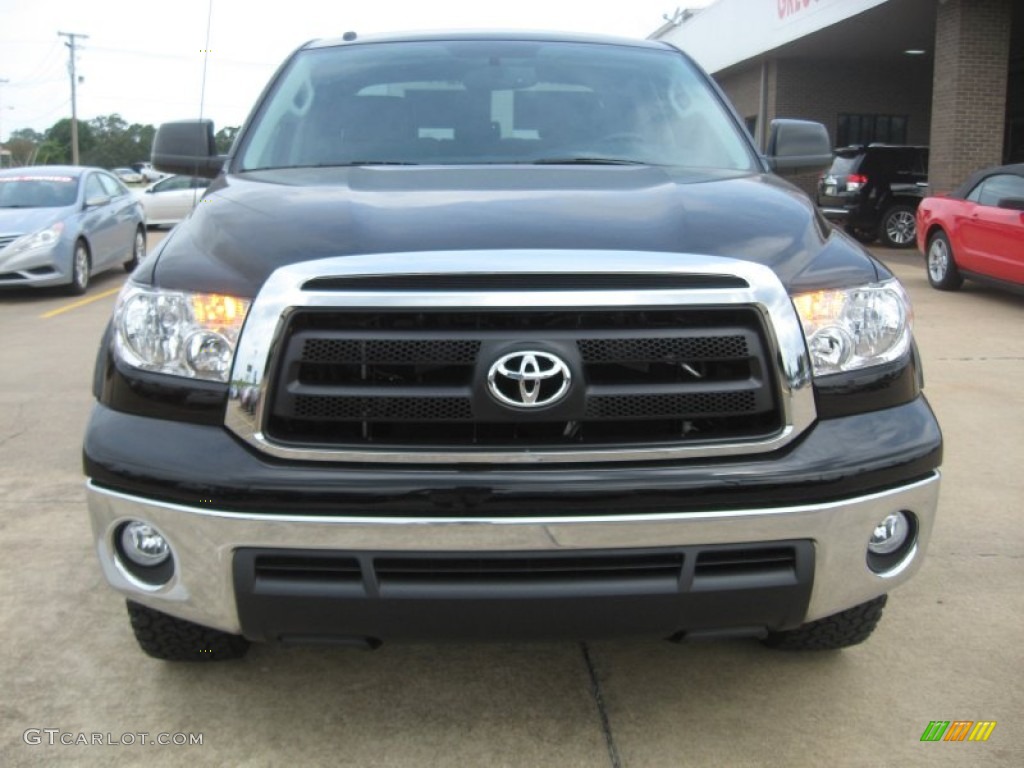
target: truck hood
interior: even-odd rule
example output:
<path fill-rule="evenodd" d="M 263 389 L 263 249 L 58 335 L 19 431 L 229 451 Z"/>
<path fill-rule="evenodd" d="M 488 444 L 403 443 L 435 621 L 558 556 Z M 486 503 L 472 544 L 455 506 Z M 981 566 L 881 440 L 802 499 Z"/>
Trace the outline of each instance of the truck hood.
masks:
<path fill-rule="evenodd" d="M 214 182 L 192 216 L 172 232 L 158 252 L 135 277 L 171 289 L 213 291 L 253 297 L 270 274 L 282 265 L 319 258 L 360 254 L 481 250 L 480 267 L 486 269 L 487 251 L 506 249 L 585 249 L 674 252 L 733 257 L 770 266 L 789 289 L 834 287 L 877 279 L 876 265 L 864 251 L 843 237 L 832 237 L 809 200 L 793 187 L 771 175 L 697 173 L 662 167 L 585 166 L 529 167 L 522 166 L 378 167 L 273 170 L 223 176 Z"/>

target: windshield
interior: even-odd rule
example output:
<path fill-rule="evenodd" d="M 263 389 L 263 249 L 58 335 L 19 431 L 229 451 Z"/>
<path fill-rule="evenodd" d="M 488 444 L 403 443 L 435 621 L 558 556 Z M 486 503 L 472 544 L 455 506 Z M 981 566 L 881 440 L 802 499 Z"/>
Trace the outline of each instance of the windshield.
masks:
<path fill-rule="evenodd" d="M 736 170 L 755 169 L 755 157 L 737 125 L 702 76 L 677 52 L 616 45 L 486 40 L 384 43 L 311 49 L 299 52 L 268 95 L 241 145 L 237 170 L 370 164 L 602 163 L 643 164 Z"/>
<path fill-rule="evenodd" d="M 12 176 L 0 177 L 0 207 L 22 208 L 66 207 L 74 204 L 77 197 L 77 178 L 56 175 L 54 176 Z"/>

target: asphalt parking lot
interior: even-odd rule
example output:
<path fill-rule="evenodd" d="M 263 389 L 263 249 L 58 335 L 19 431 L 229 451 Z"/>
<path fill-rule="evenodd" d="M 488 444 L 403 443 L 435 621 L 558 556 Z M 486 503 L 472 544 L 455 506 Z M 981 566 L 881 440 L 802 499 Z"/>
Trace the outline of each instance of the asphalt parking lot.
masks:
<path fill-rule="evenodd" d="M 877 251 L 904 282 L 915 304 L 917 337 L 925 362 L 926 391 L 944 429 L 946 449 L 940 514 L 926 562 L 916 578 L 893 594 L 881 624 L 868 643 L 842 652 L 794 655 L 767 650 L 751 640 L 682 645 L 642 641 L 520 645 L 386 645 L 378 651 L 256 646 L 242 662 L 213 665 L 166 664 L 143 656 L 131 635 L 122 599 L 106 587 L 92 550 L 80 464 L 80 443 L 91 404 L 90 377 L 98 340 L 124 274 L 98 276 L 83 301 L 50 294 L 0 294 L 0 324 L 5 354 L 0 370 L 0 663 L 0 765 L 117 765 L 574 766 L 839 766 L 1024 765 L 1024 529 L 1021 469 L 1024 464 L 1024 298 L 969 284 L 957 295 L 930 290 L 916 252 Z M 998 723 L 986 743 L 922 743 L 921 734 L 932 720 L 990 720 Z M 151 744 L 162 733 L 174 741 L 201 739 L 202 744 Z"/>

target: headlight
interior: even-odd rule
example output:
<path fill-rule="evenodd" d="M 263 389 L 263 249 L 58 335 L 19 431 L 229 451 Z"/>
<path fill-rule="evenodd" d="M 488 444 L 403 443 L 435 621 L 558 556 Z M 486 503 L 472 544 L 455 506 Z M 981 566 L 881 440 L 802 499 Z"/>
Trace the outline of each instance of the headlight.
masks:
<path fill-rule="evenodd" d="M 114 315 L 116 352 L 120 358 L 132 366 L 148 371 L 220 382 L 228 382 L 238 337 L 250 305 L 248 300 L 222 295 L 160 290 L 128 283 L 121 292 Z"/>
<path fill-rule="evenodd" d="M 58 221 L 47 228 L 22 237 L 10 244 L 6 250 L 5 256 L 13 256 L 28 251 L 41 248 L 50 248 L 58 242 L 64 227 L 64 223 Z"/>
<path fill-rule="evenodd" d="M 852 371 L 896 360 L 907 351 L 911 342 L 912 311 L 907 295 L 897 280 L 839 290 L 827 290 L 793 296 L 793 302 L 799 316 L 816 376 Z"/>

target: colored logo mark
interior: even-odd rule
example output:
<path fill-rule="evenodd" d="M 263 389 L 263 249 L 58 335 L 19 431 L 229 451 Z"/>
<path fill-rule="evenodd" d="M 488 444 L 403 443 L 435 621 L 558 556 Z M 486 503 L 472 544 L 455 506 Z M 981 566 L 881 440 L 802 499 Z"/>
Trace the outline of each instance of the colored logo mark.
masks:
<path fill-rule="evenodd" d="M 987 741 L 991 735 L 997 723 L 996 721 L 930 721 L 919 740 L 932 742 L 939 741 L 955 742 L 972 741 Z"/>

